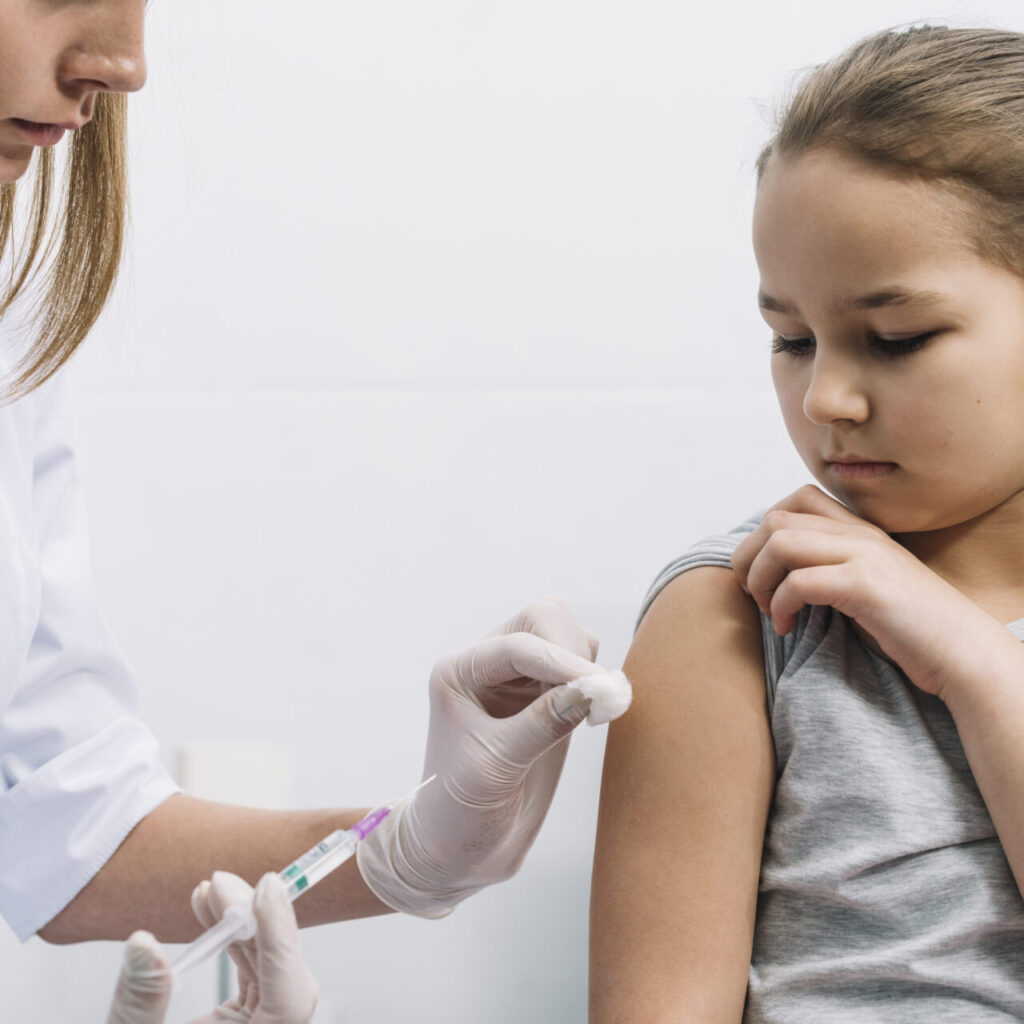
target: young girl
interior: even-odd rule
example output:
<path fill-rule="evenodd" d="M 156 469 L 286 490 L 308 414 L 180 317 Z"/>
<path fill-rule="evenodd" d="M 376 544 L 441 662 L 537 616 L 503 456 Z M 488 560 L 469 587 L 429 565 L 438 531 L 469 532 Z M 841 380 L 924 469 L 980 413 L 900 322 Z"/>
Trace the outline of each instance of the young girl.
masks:
<path fill-rule="evenodd" d="M 928 27 L 871 37 L 805 79 L 759 162 L 753 238 L 761 277 L 759 303 L 772 333 L 772 376 L 791 440 L 816 481 L 729 533 L 700 543 L 663 572 L 649 594 L 626 668 L 636 690 L 633 710 L 611 731 L 606 759 L 592 895 L 592 1022 L 976 1022 L 1024 1020 L 1024 435 L 1024 35 Z"/>

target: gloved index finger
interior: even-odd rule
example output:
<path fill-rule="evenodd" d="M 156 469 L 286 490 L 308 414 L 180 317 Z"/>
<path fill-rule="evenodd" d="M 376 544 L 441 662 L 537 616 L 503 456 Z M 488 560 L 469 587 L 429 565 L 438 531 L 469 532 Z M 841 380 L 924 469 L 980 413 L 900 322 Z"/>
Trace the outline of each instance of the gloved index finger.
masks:
<path fill-rule="evenodd" d="M 595 672 L 594 664 L 577 654 L 531 633 L 513 633 L 484 639 L 470 648 L 451 657 L 446 664 L 466 683 L 489 687 L 499 686 L 521 678 L 558 685 Z M 439 667 L 443 671 L 446 666 L 443 662 Z"/>
<path fill-rule="evenodd" d="M 487 635 L 487 638 L 521 632 L 531 633 L 591 660 L 596 654 L 596 638 L 581 626 L 567 605 L 558 598 L 543 598 L 533 602 Z"/>
<path fill-rule="evenodd" d="M 249 903 L 253 896 L 253 889 L 240 876 L 224 871 L 215 871 L 210 881 L 201 883 L 192 894 L 192 908 L 204 928 L 208 928 L 222 919 L 225 913 L 232 905 Z M 256 954 L 252 943 L 247 941 L 235 941 L 227 949 L 228 954 L 241 971 L 250 971 L 252 978 L 256 976 Z"/>
<path fill-rule="evenodd" d="M 248 902 L 252 898 L 253 890 L 242 878 L 229 872 L 215 871 L 212 880 L 202 882 L 192 893 L 192 908 L 203 927 L 208 928 L 219 921 L 230 905 Z"/>

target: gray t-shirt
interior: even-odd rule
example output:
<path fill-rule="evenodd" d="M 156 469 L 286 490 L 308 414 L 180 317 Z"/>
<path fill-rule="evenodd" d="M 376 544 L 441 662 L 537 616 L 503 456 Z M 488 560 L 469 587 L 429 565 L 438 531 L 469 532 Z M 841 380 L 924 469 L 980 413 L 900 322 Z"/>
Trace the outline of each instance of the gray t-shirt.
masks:
<path fill-rule="evenodd" d="M 952 718 L 942 701 L 915 688 L 897 666 L 863 644 L 844 616 L 829 607 L 804 607 L 791 634 L 778 638 L 768 617 L 762 616 L 766 682 L 777 773 L 762 857 L 756 924 L 744 1024 L 916 1024 L 1024 1021 L 1024 905 L 992 823 L 972 775 Z M 683 572 L 702 566 L 730 566 L 731 551 L 761 522 L 761 513 L 729 533 L 702 541 L 662 571 L 644 601 L 641 618 L 664 585 Z M 1007 627 L 1024 640 L 1023 619 Z"/>

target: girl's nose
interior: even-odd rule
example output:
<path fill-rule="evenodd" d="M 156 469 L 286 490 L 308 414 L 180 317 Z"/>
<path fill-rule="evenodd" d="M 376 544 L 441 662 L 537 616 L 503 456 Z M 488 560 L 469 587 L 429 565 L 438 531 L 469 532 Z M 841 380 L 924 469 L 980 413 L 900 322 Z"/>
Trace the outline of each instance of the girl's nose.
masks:
<path fill-rule="evenodd" d="M 803 407 L 805 414 L 810 421 L 820 426 L 843 420 L 863 423 L 868 417 L 870 410 L 868 399 L 855 368 L 842 359 L 833 356 L 823 357 L 819 352 L 815 354 L 812 376 L 804 396 Z"/>
<path fill-rule="evenodd" d="M 97 6 L 93 15 L 86 21 L 79 39 L 66 51 L 61 60 L 58 71 L 62 88 L 77 97 L 97 92 L 134 92 L 145 84 L 147 71 L 144 50 L 144 0 L 109 1 Z"/>

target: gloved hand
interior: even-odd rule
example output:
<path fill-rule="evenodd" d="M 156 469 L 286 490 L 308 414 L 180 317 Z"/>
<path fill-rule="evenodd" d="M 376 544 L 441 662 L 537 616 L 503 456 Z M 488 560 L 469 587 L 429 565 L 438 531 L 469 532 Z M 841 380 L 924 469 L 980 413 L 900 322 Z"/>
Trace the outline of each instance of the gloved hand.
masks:
<path fill-rule="evenodd" d="M 294 911 L 276 874 L 267 874 L 256 887 L 253 906 L 258 928 L 253 939 L 228 946 L 228 951 L 238 968 L 239 994 L 209 1014 L 195 1020 L 191 1024 L 217 1024 L 222 1021 L 237 1024 L 308 1024 L 317 1005 L 318 987 L 302 958 Z M 127 940 L 124 963 L 107 1024 L 162 1024 L 172 986 L 167 955 L 152 935 L 138 931 Z M 240 877 L 224 872 L 216 872 L 211 882 L 203 882 L 192 894 L 192 907 L 204 929 L 216 923 L 229 905 L 247 901 L 254 892 Z"/>
<path fill-rule="evenodd" d="M 586 717 L 589 702 L 559 685 L 593 673 L 598 640 L 583 629 L 561 602 L 546 598 L 533 604 L 477 644 L 436 664 L 430 680 L 430 720 L 423 777 L 438 774 L 434 781 L 395 808 L 392 814 L 356 848 L 359 868 L 369 888 L 391 908 L 430 919 L 446 916 L 458 902 L 488 885 L 511 877 L 522 863 L 546 815 L 562 769 L 571 731 Z"/>

